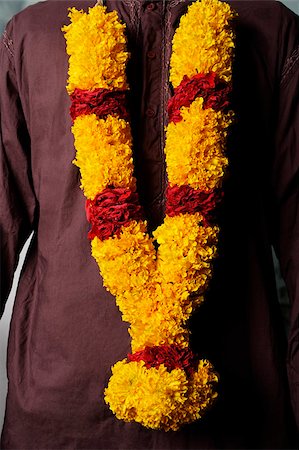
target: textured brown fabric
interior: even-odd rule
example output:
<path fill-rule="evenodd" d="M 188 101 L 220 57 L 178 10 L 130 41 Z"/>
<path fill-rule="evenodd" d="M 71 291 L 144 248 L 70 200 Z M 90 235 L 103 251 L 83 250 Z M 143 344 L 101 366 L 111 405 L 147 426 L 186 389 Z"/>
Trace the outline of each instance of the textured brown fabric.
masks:
<path fill-rule="evenodd" d="M 116 419 L 103 400 L 103 390 L 110 376 L 110 367 L 130 351 L 130 338 L 113 297 L 103 287 L 97 264 L 91 255 L 87 234 L 89 227 L 84 210 L 85 198 L 79 187 L 79 171 L 71 162 L 75 155 L 69 110 L 70 101 L 65 88 L 68 62 L 61 26 L 69 21 L 66 8 L 73 6 L 87 10 L 95 1 L 47 1 L 27 7 L 8 22 L 0 44 L 0 137 L 1 315 L 9 293 L 20 250 L 33 229 L 34 234 L 20 278 L 10 329 L 8 352 L 8 393 L 5 420 L 1 440 L 1 449 L 177 449 L 298 448 L 299 408 L 299 31 L 298 17 L 281 3 L 273 1 L 228 1 L 238 11 L 233 106 L 239 119 L 227 142 L 231 174 L 225 184 L 225 200 L 221 208 L 219 255 L 205 303 L 191 319 L 192 347 L 203 357 L 207 357 L 215 366 L 221 377 L 218 402 L 203 419 L 176 432 L 151 431 L 135 423 L 125 423 Z M 170 93 L 167 71 L 173 33 L 191 1 L 154 1 L 152 8 L 143 0 L 107 0 L 108 10 L 116 10 L 128 26 L 129 49 L 133 53 L 128 68 L 128 80 L 131 86 L 130 106 L 139 191 L 151 228 L 163 221 L 166 183 L 163 128 L 166 123 L 166 103 Z M 277 297 L 271 249 L 271 243 L 276 250 L 291 302 L 290 332 L 286 338 Z"/>

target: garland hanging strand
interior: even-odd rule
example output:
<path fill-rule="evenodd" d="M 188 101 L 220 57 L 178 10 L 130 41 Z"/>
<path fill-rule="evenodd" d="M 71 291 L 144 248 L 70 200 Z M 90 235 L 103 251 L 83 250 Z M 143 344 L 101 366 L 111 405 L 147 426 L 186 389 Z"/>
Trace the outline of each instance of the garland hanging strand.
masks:
<path fill-rule="evenodd" d="M 112 367 L 112 375 L 104 392 L 105 401 L 118 419 L 138 422 L 151 429 L 178 430 L 182 425 L 200 418 L 216 401 L 219 376 L 210 361 L 198 358 L 190 349 L 187 322 L 195 308 L 202 303 L 212 275 L 212 263 L 217 254 L 219 227 L 213 223 L 215 208 L 223 196 L 222 183 L 229 163 L 225 151 L 228 129 L 234 119 L 234 112 L 229 109 L 229 95 L 232 85 L 232 63 L 235 34 L 229 22 L 238 15 L 228 4 L 219 0 L 197 0 L 190 4 L 174 35 L 169 77 L 175 92 L 168 102 L 168 123 L 166 127 L 165 154 L 168 179 L 166 194 L 166 217 L 150 238 L 143 209 L 139 201 L 134 174 L 131 130 L 125 92 L 130 89 L 126 77 L 127 62 L 130 54 L 127 50 L 126 26 L 119 19 L 116 11 L 106 12 L 107 7 L 98 4 L 85 11 L 68 8 L 71 23 L 60 28 L 65 34 L 69 65 L 67 89 L 71 99 L 70 111 L 76 156 L 72 162 L 80 169 L 82 189 L 86 198 L 86 216 L 91 225 L 88 236 L 91 242 L 91 252 L 98 265 L 105 287 L 114 295 L 124 321 L 129 322 L 132 352 Z M 156 251 L 154 240 L 159 245 Z"/>

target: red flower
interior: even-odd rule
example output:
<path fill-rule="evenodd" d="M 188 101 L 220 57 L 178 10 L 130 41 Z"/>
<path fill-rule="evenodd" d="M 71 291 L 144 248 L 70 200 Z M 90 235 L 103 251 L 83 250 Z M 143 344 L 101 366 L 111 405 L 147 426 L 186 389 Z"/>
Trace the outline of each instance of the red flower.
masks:
<path fill-rule="evenodd" d="M 188 185 L 179 186 L 177 185 L 171 186 L 168 184 L 166 191 L 166 214 L 169 216 L 174 216 L 183 213 L 188 213 L 193 214 L 196 212 L 200 212 L 204 217 L 204 225 L 208 226 L 211 219 L 211 214 L 219 201 L 223 198 L 225 192 L 218 190 L 212 190 L 206 191 L 195 189 Z"/>
<path fill-rule="evenodd" d="M 121 227 L 126 225 L 132 220 L 141 220 L 143 217 L 143 208 L 139 205 L 138 194 L 124 188 L 117 188 L 111 187 L 105 189 L 92 200 L 88 199 L 86 201 L 85 207 L 87 220 L 92 224 L 92 228 L 88 233 L 88 237 L 91 241 L 95 236 L 102 240 L 106 239 L 115 234 L 119 235 Z"/>
<path fill-rule="evenodd" d="M 97 116 L 102 117 L 114 113 L 121 118 L 128 120 L 129 116 L 125 103 L 126 103 L 126 91 L 122 90 L 111 90 L 104 88 L 97 88 L 91 91 L 87 90 L 83 90 L 76 88 L 70 96 L 72 103 L 70 109 L 70 114 L 73 121 L 78 115 L 95 113 Z"/>
<path fill-rule="evenodd" d="M 228 85 L 220 79 L 214 71 L 207 74 L 200 73 L 196 74 L 190 78 L 185 74 L 179 86 L 174 89 L 174 95 L 168 100 L 168 112 L 169 122 L 179 122 L 182 118 L 180 112 L 180 108 L 183 106 L 189 107 L 192 102 L 199 96 L 203 97 L 204 101 L 203 105 L 204 109 L 208 108 L 212 108 L 217 111 L 225 108 L 229 105 L 228 96 L 232 89 L 231 85 Z"/>
<path fill-rule="evenodd" d="M 185 370 L 188 375 L 191 375 L 194 371 L 196 367 L 196 358 L 190 349 L 182 348 L 176 344 L 167 345 L 153 346 L 154 347 L 147 346 L 142 350 L 136 352 L 132 354 L 128 354 L 129 361 L 144 361 L 147 368 L 153 367 L 157 367 L 161 364 L 164 364 L 169 371 L 178 368 Z"/>

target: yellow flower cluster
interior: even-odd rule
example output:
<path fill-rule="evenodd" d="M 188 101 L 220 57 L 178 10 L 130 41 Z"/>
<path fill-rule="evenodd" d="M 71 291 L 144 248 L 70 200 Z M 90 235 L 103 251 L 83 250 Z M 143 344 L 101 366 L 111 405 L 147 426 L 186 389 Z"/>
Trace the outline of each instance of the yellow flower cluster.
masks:
<path fill-rule="evenodd" d="M 183 106 L 180 110 L 182 118 L 181 122 L 175 123 L 171 122 L 167 125 L 165 149 L 168 177 L 170 184 L 183 185 L 187 184 L 196 189 L 208 190 L 220 187 L 225 170 L 228 165 L 228 160 L 224 153 L 227 131 L 233 120 L 234 112 L 230 111 L 226 114 L 221 111 L 215 111 L 211 108 L 203 109 L 203 97 L 197 97 L 191 104 L 189 108 Z"/>
<path fill-rule="evenodd" d="M 126 65 L 130 54 L 126 49 L 127 40 L 125 33 L 126 26 L 119 21 L 117 11 L 106 12 L 107 6 L 101 6 L 99 7 L 88 7 L 88 14 L 82 10 L 78 10 L 74 7 L 68 7 L 69 12 L 68 15 L 71 21 L 70 25 L 65 25 L 60 29 L 65 32 L 66 46 L 66 52 L 70 56 L 69 61 L 68 82 L 66 88 L 70 95 L 76 87 L 85 90 L 92 90 L 96 88 L 119 89 L 129 89 L 126 79 Z"/>
<path fill-rule="evenodd" d="M 220 78 L 229 83 L 231 82 L 232 73 L 231 66 L 234 44 L 234 31 L 231 27 L 230 21 L 237 16 L 237 12 L 232 9 L 228 3 L 217 0 L 205 0 L 201 1 L 195 1 L 189 5 L 187 14 L 183 15 L 180 20 L 180 24 L 175 33 L 172 42 L 172 49 L 170 73 L 169 78 L 174 88 L 179 85 L 185 74 L 190 77 L 198 73 L 207 73 L 211 71 L 217 72 Z"/>
<path fill-rule="evenodd" d="M 82 188 L 86 197 L 92 199 L 100 192 L 109 185 L 135 190 L 136 184 L 136 180 L 133 176 L 133 172 L 134 168 L 132 154 L 132 144 L 131 129 L 129 123 L 124 120 L 113 116 L 109 114 L 105 119 L 98 118 L 95 114 L 80 115 L 76 117 L 72 126 L 72 132 L 74 136 L 74 143 L 76 150 L 76 157 L 72 162 L 80 168 L 81 178 L 81 183 L 80 188 Z"/>
<path fill-rule="evenodd" d="M 166 216 L 163 224 L 156 229 L 153 234 L 159 245 L 157 256 L 153 241 L 146 232 L 146 221 L 142 222 L 133 221 L 127 226 L 123 227 L 119 237 L 113 236 L 103 241 L 96 237 L 92 241 L 92 254 L 97 262 L 106 287 L 115 297 L 123 319 L 131 323 L 129 331 L 132 338 L 132 350 L 136 351 L 148 346 L 177 343 L 182 347 L 188 346 L 188 332 L 185 325 L 195 307 L 203 301 L 203 293 L 212 274 L 211 262 L 217 254 L 218 227 L 205 227 L 201 225 L 202 216 L 198 213 L 192 214 L 183 214 L 173 217 Z M 199 294 L 190 296 L 190 293 Z"/>
<path fill-rule="evenodd" d="M 214 372 L 211 363 L 206 360 L 200 360 L 197 371 L 189 378 L 183 370 L 178 368 L 169 372 L 163 364 L 156 368 L 146 368 L 143 361 L 129 362 L 123 360 L 116 363 L 112 369 L 112 376 L 109 381 L 108 388 L 105 389 L 105 400 L 118 418 L 129 422 L 133 420 L 149 428 L 156 429 L 162 428 L 166 431 L 179 429 L 181 425 L 188 423 L 200 418 L 207 409 L 211 407 L 218 394 L 213 390 L 213 384 L 219 380 Z"/>
<path fill-rule="evenodd" d="M 130 323 L 129 331 L 132 341 L 132 352 L 151 346 L 178 344 L 182 349 L 189 346 L 189 331 L 187 322 L 195 308 L 204 301 L 204 293 L 212 276 L 212 263 L 217 254 L 219 226 L 204 226 L 201 213 L 166 216 L 163 223 L 149 237 L 146 220 L 132 220 L 121 228 L 119 236 L 114 235 L 104 241 L 95 236 L 91 242 L 91 253 L 97 263 L 105 288 L 114 295 L 123 319 Z M 179 368 L 169 371 L 164 364 L 147 369 L 144 362 L 124 359 L 112 366 L 112 374 L 105 392 L 105 400 L 117 418 L 127 421 L 133 420 L 153 429 L 176 430 L 183 424 L 197 420 L 212 405 L 217 396 L 215 389 L 218 378 L 210 361 L 200 359 L 197 371 L 191 376 Z M 204 190 L 219 188 L 228 163 L 224 150 L 228 129 L 234 118 L 233 110 L 225 113 L 203 108 L 203 97 L 197 97 L 190 106 L 181 108 L 182 122 L 167 124 L 165 151 L 169 183 L 173 185 L 185 185 Z M 70 56 L 67 90 L 71 94 L 75 88 L 88 89 L 101 88 L 128 89 L 125 72 L 128 55 L 126 48 L 125 26 L 118 20 L 116 10 L 108 14 L 105 6 L 95 5 L 86 13 L 69 7 L 72 24 L 63 26 L 67 43 L 67 52 Z M 102 119 L 93 114 L 77 116 L 72 127 L 76 156 L 72 162 L 80 169 L 81 177 L 80 187 L 87 198 L 92 199 L 105 188 L 113 186 L 136 191 L 136 180 L 133 175 L 132 139 L 130 124 L 121 118 L 109 115 Z M 182 17 L 173 39 L 173 50 L 170 63 L 170 80 L 175 88 L 186 74 L 190 77 L 199 72 L 216 71 L 224 81 L 231 82 L 233 35 L 229 22 L 235 15 L 227 3 L 217 0 L 200 0 L 190 5 L 186 14 Z M 154 240 L 159 246 L 155 249 Z"/>
<path fill-rule="evenodd" d="M 122 228 L 120 237 L 113 236 L 103 241 L 96 237 L 91 241 L 92 249 L 92 254 L 98 263 L 103 277 L 105 287 L 115 296 L 121 295 L 127 291 L 133 292 L 141 290 L 151 279 L 155 266 L 156 253 L 153 243 L 146 231 L 146 221 L 131 221 L 129 225 Z M 131 313 L 128 310 L 127 314 Z M 124 311 L 126 310 L 124 304 Z"/>

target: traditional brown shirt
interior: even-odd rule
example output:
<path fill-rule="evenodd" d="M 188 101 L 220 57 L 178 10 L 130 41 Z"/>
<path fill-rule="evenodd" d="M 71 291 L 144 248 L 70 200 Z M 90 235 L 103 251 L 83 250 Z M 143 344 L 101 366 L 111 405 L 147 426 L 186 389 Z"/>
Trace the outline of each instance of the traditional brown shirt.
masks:
<path fill-rule="evenodd" d="M 203 418 L 175 432 L 153 431 L 135 423 L 126 423 L 117 419 L 103 401 L 103 391 L 111 374 L 111 366 L 130 352 L 130 338 L 113 297 L 104 287 L 87 238 L 89 226 L 85 213 L 85 198 L 80 188 L 79 171 L 71 162 L 75 155 L 69 110 L 70 100 L 66 90 L 68 59 L 61 27 L 69 22 L 67 8 L 72 5 L 87 11 L 96 1 L 48 0 L 27 7 L 8 22 L 0 42 L 0 209 L 1 247 L 1 315 L 9 294 L 20 251 L 30 233 L 34 232 L 20 277 L 10 326 L 7 369 L 9 382 L 1 449 L 67 449 L 241 449 L 298 448 L 299 407 L 299 17 L 279 1 L 228 1 L 237 12 L 233 105 L 238 121 L 228 141 L 230 176 L 225 185 L 225 198 L 219 215 L 221 232 L 219 254 L 205 302 L 191 319 L 192 344 L 198 353 L 212 362 L 220 375 L 219 396 L 215 405 Z M 180 18 L 186 11 L 191 0 L 106 0 L 108 11 L 117 10 L 121 19 L 127 24 L 128 42 L 131 57 L 128 67 L 128 81 L 131 87 L 130 109 L 138 187 L 150 226 L 155 228 L 164 218 L 166 177 L 164 153 L 167 100 L 171 94 L 168 79 L 171 40 Z M 271 246 L 276 250 L 291 303 L 289 334 L 285 335 L 276 289 Z"/>

